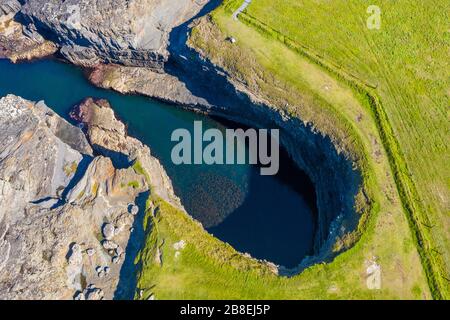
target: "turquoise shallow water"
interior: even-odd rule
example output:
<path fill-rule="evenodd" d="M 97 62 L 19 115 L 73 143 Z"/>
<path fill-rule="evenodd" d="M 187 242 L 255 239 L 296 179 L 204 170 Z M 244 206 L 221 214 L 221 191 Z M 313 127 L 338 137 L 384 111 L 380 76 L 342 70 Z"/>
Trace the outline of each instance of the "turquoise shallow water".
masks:
<path fill-rule="evenodd" d="M 312 249 L 315 225 L 315 199 L 313 187 L 304 173 L 294 167 L 286 154 L 282 154 L 279 174 L 275 176 L 260 176 L 258 166 L 244 165 L 174 165 L 171 160 L 171 151 L 174 144 L 170 139 L 173 130 L 184 127 L 192 132 L 194 121 L 202 121 L 204 129 L 213 128 L 226 129 L 225 122 L 190 112 L 140 96 L 127 96 L 94 87 L 85 78 L 82 71 L 76 67 L 53 60 L 45 60 L 13 65 L 5 60 L 0 60 L 0 96 L 12 93 L 34 101 L 42 100 L 58 114 L 67 119 L 69 111 L 85 97 L 107 98 L 118 115 L 127 125 L 129 134 L 138 138 L 150 147 L 153 154 L 159 159 L 172 180 L 175 191 L 190 214 L 202 222 L 211 233 L 234 246 L 237 250 L 250 253 L 255 257 L 269 260 L 287 267 L 296 266 Z"/>

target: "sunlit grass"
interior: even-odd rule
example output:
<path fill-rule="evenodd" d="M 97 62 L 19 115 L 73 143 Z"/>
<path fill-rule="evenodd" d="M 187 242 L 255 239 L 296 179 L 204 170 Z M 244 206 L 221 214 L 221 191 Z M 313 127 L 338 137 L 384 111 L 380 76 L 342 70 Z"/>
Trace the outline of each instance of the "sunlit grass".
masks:
<path fill-rule="evenodd" d="M 330 263 L 314 265 L 291 279 L 273 275 L 266 265 L 239 254 L 234 249 L 208 234 L 202 227 L 185 213 L 158 198 L 152 200 L 158 208 L 155 218 L 148 213 L 147 244 L 139 257 L 143 267 L 137 285 L 144 290 L 144 299 L 153 294 L 159 299 L 331 299 L 430 298 L 430 286 L 436 279 L 425 279 L 442 266 L 440 260 L 427 255 L 436 248 L 448 263 L 448 192 L 450 180 L 445 158 L 448 153 L 446 138 L 448 134 L 448 64 L 446 59 L 449 36 L 444 24 L 445 13 L 444 0 L 431 4 L 412 1 L 378 1 L 382 11 L 382 30 L 373 32 L 365 28 L 367 3 L 360 1 L 277 1 L 259 0 L 253 2 L 239 22 L 233 21 L 230 13 L 242 1 L 225 1 L 224 5 L 213 13 L 213 20 L 204 20 L 192 32 L 190 44 L 229 73 L 252 93 L 291 115 L 314 125 L 317 130 L 331 137 L 337 148 L 347 153 L 360 168 L 364 178 L 364 193 L 357 196 L 371 201 L 357 201 L 364 211 L 356 236 L 360 240 Z M 382 290 L 368 290 L 365 281 L 366 262 L 375 256 L 382 267 Z M 187 244 L 176 259 L 173 244 L 184 239 Z M 446 294 L 445 283 L 439 282 L 439 292 L 432 286 L 435 298 Z M 157 264 L 155 256 L 158 246 L 162 253 L 162 265 Z M 235 45 L 224 40 L 229 36 L 237 38 Z M 422 222 L 429 218 L 433 225 L 431 229 Z"/>

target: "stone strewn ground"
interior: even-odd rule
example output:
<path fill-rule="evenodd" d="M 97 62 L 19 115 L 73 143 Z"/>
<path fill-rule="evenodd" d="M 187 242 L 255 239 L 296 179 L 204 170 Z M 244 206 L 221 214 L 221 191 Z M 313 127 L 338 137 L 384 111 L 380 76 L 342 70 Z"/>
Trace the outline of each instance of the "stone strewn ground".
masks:
<path fill-rule="evenodd" d="M 126 257 L 128 240 L 133 232 L 133 223 L 139 208 L 134 204 L 137 196 L 149 190 L 146 178 L 132 168 L 116 169 L 110 158 L 102 156 L 93 157 L 93 150 L 80 129 L 71 125 L 57 115 L 43 103 L 33 103 L 15 96 L 10 95 L 0 99 L 0 184 L 0 299 L 110 299 L 114 297 L 123 263 Z M 169 180 L 156 160 L 151 157 L 149 149 L 136 140 L 127 140 L 134 143 L 131 151 L 124 144 L 121 150 L 132 158 L 137 156 L 151 179 L 158 185 L 156 190 L 166 189 L 161 195 L 175 200 Z M 109 117 L 96 117 L 96 136 L 90 133 L 90 141 L 101 135 L 101 142 L 127 139 L 123 124 L 117 122 L 110 112 Z M 118 130 L 108 132 L 107 125 L 101 123 L 101 119 L 113 120 Z"/>

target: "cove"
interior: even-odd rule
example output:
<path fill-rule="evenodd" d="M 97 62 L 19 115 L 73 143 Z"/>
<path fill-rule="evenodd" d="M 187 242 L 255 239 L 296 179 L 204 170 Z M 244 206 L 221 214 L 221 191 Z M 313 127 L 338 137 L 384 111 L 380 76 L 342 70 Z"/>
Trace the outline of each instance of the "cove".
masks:
<path fill-rule="evenodd" d="M 49 107 L 69 121 L 68 112 L 85 97 L 103 98 L 108 100 L 121 120 L 126 123 L 130 135 L 137 138 L 150 147 L 154 156 L 158 158 L 172 180 L 175 192 L 188 212 L 203 224 L 208 231 L 223 241 L 229 243 L 238 251 L 250 253 L 254 257 L 267 260 L 289 268 L 297 266 L 305 256 L 312 255 L 317 221 L 316 199 L 314 187 L 306 174 L 297 168 L 284 150 L 280 152 L 280 170 L 276 176 L 261 176 L 258 165 L 175 165 L 171 160 L 171 152 L 173 145 L 171 135 L 174 130 L 184 128 L 193 131 L 194 121 L 202 121 L 205 129 L 214 128 L 224 131 L 228 128 L 241 127 L 234 123 L 183 110 L 177 107 L 162 103 L 140 96 L 128 96 L 94 87 L 85 78 L 81 69 L 55 60 L 43 60 L 18 64 L 13 64 L 6 60 L 0 60 L 0 97 L 11 93 L 33 101 L 44 100 Z"/>

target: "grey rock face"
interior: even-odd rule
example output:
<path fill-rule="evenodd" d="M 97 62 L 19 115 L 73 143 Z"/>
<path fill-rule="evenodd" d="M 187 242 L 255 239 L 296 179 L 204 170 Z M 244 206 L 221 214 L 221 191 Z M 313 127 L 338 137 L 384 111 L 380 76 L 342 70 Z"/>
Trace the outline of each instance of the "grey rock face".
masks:
<path fill-rule="evenodd" d="M 39 32 L 58 44 L 61 48 L 61 53 L 71 62 L 86 66 L 92 66 L 102 62 L 109 62 L 132 66 L 144 66 L 154 68 L 160 68 L 168 58 L 167 48 L 169 34 L 173 27 L 178 25 L 195 15 L 207 1 L 181 0 L 69 0 L 64 1 L 28 0 L 23 6 L 20 14 L 28 23 L 34 25 Z"/>
<path fill-rule="evenodd" d="M 104 235 L 105 239 L 110 240 L 114 237 L 115 233 L 115 229 L 113 225 L 109 223 L 105 223 L 102 229 L 103 237 Z"/>
<path fill-rule="evenodd" d="M 77 107 L 71 114 L 73 119 L 79 121 L 85 125 L 87 129 L 87 135 L 91 144 L 99 150 L 109 150 L 127 156 L 130 162 L 138 159 L 140 163 L 147 173 L 151 174 L 152 189 L 165 200 L 178 207 L 182 208 L 180 201 L 174 193 L 170 179 L 162 167 L 159 161 L 151 155 L 150 149 L 140 141 L 132 137 L 128 136 L 124 124 L 117 119 L 113 110 L 108 101 L 102 99 L 98 100 L 88 98 Z M 139 210 L 132 210 L 137 214 Z"/>
<path fill-rule="evenodd" d="M 122 265 L 127 254 L 121 248 L 127 248 L 130 234 L 129 228 L 134 223 L 134 216 L 128 213 L 129 204 L 134 203 L 137 196 L 148 189 L 146 179 L 132 168 L 116 169 L 110 158 L 99 156 L 92 159 L 92 149 L 81 130 L 71 125 L 57 115 L 43 103 L 34 103 L 12 95 L 0 99 L 0 299 L 112 299 L 117 286 Z M 148 149 L 137 141 L 135 147 L 141 147 L 147 158 L 142 163 L 152 180 L 166 175 L 158 171 L 163 168 L 146 165 L 155 163 Z M 114 242 L 108 243 L 113 252 L 104 251 L 100 237 L 105 222 L 112 224 L 110 230 L 114 235 Z M 139 188 L 127 187 L 127 181 L 139 181 Z M 103 266 L 103 277 L 99 278 L 95 269 L 97 265 Z M 86 288 L 86 283 L 90 283 L 92 287 Z M 102 136 L 108 138 L 106 130 Z M 115 138 L 120 140 L 116 131 Z M 82 164 L 86 159 L 88 163 Z"/>
<path fill-rule="evenodd" d="M 0 145 L 0 208 L 14 208 L 20 213 L 29 202 L 41 202 L 50 198 L 57 199 L 61 197 L 63 191 L 73 177 L 83 156 L 92 154 L 92 150 L 80 129 L 72 126 L 58 116 L 42 102 L 35 104 L 14 96 L 8 96 L 0 100 L 0 130 L 1 134 Z M 0 210 L 0 222 L 4 218 L 5 210 Z M 16 213 L 12 222 L 19 220 L 22 216 Z"/>

